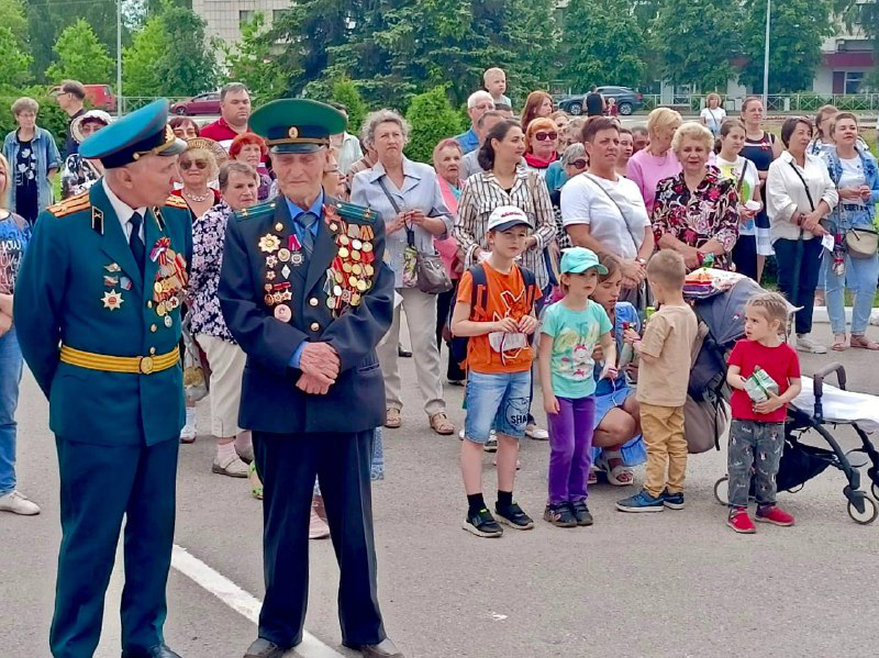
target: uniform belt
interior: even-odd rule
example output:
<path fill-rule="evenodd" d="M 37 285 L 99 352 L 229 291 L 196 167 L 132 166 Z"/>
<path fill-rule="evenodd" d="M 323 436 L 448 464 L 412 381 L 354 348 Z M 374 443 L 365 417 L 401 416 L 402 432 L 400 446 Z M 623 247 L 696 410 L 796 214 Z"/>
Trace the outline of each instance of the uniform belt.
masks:
<path fill-rule="evenodd" d="M 60 360 L 65 363 L 84 368 L 100 371 L 147 375 L 174 367 L 179 361 L 179 352 L 178 348 L 164 354 L 147 356 L 124 357 L 88 352 L 61 345 Z"/>

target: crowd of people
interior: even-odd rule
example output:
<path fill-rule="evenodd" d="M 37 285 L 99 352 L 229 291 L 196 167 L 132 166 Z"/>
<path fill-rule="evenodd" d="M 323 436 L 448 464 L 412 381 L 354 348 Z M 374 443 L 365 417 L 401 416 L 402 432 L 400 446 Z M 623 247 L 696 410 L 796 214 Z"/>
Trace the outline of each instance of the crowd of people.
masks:
<path fill-rule="evenodd" d="M 512 497 L 522 438 L 550 442 L 548 493 L 543 519 L 559 528 L 592 525 L 587 489 L 601 478 L 619 488 L 635 485 L 634 466 L 646 463 L 644 488 L 616 504 L 625 513 L 683 508 L 687 450 L 684 434 L 684 401 L 696 320 L 682 292 L 685 274 L 704 266 L 732 270 L 761 282 L 769 257 L 776 260 L 778 293 L 758 295 L 746 311 L 747 336 L 729 358 L 734 423 L 730 435 L 730 526 L 738 532 L 755 531 L 746 510 L 751 466 L 756 467 L 757 519 L 790 526 L 794 519 L 775 505 L 774 470 L 778 469 L 785 406 L 800 389 L 796 351 L 785 342 L 786 300 L 796 307 L 794 349 L 821 355 L 827 348 L 811 334 L 815 297 L 824 298 L 834 336 L 831 350 L 879 348 L 866 333 L 879 278 L 874 222 L 879 186 L 877 160 L 860 138 L 858 117 L 825 105 L 815 118 L 787 117 L 778 136 L 766 129 L 762 100 L 746 98 L 738 118 L 727 117 L 718 94 L 710 94 L 698 121 L 686 121 L 671 107 L 652 110 L 644 126 L 624 128 L 595 88 L 586 98 L 587 118 L 556 112 L 551 95 L 537 89 L 514 114 L 503 70 L 492 67 L 467 102 L 470 127 L 437 143 L 431 163 L 412 162 L 405 154 L 411 126 L 396 110 L 386 108 L 368 114 L 358 136 L 338 131 L 328 139 L 321 194 L 297 221 L 317 220 L 328 200 L 367 208 L 383 221 L 383 262 L 393 275 L 393 316 L 375 350 L 384 382 L 384 429 L 397 430 L 404 426 L 401 329 L 405 317 L 421 402 L 432 432 L 461 438 L 461 469 L 468 505 L 464 529 L 482 537 L 499 537 L 506 526 L 526 530 L 535 523 Z M 176 202 L 192 219 L 192 267 L 181 297 L 189 343 L 184 361 L 202 364 L 216 449 L 211 472 L 235 478 L 254 478 L 253 494 L 260 497 L 252 438 L 239 419 L 247 355 L 228 325 L 220 294 L 231 218 L 276 208 L 297 176 L 251 125 L 250 94 L 244 85 L 232 82 L 221 90 L 221 118 L 205 127 L 188 117 L 175 117 L 168 126 L 185 145 L 177 162 Z M 104 159 L 80 155 L 78 145 L 113 124 L 107 113 L 83 108 L 83 85 L 65 80 L 56 99 L 72 119 L 63 160 L 50 133 L 36 125 L 39 105 L 24 97 L 11 106 L 19 128 L 5 137 L 0 165 L 2 260 L 0 299 L 0 510 L 36 515 L 40 508 L 18 491 L 15 476 L 15 411 L 23 363 L 12 319 L 12 294 L 18 270 L 39 214 L 52 204 L 53 177 L 60 172 L 62 196 L 72 201 L 105 178 Z M 338 247 L 353 257 L 328 285 L 328 305 L 358 299 L 369 287 L 371 241 L 342 235 Z M 284 247 L 266 261 L 266 299 L 276 318 L 286 323 L 279 274 L 296 255 Z M 758 365 L 776 378 L 778 393 L 755 407 L 746 396 L 744 383 Z M 496 452 L 498 501 L 492 515 L 483 495 L 482 452 Z M 465 386 L 466 420 L 458 429 L 447 411 L 444 386 Z M 311 538 L 330 535 L 319 485 L 312 482 Z M 189 396 L 180 441 L 189 444 L 200 435 L 196 420 L 198 394 Z M 375 478 L 384 473 L 380 429 L 370 453 Z M 548 431 L 535 415 L 535 370 L 539 375 Z M 310 256 L 314 224 L 307 224 L 299 239 Z M 844 306 L 845 290 L 854 296 L 849 328 Z M 425 284 L 432 258 L 443 264 Z M 287 143 L 301 139 L 291 127 Z"/>

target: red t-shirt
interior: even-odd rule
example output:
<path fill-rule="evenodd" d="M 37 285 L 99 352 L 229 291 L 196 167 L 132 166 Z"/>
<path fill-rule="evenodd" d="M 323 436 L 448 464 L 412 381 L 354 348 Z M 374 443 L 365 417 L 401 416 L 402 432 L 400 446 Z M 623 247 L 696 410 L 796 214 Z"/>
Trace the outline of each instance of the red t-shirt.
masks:
<path fill-rule="evenodd" d="M 780 396 L 789 388 L 790 379 L 800 378 L 800 366 L 796 352 L 786 342 L 774 347 L 768 347 L 758 342 L 744 339 L 738 341 L 734 347 L 729 358 L 728 365 L 739 367 L 741 376 L 747 378 L 751 376 L 758 365 L 778 384 Z M 784 422 L 786 415 L 786 405 L 769 414 L 759 414 L 754 411 L 752 401 L 746 391 L 734 389 L 730 399 L 732 418 L 740 420 L 752 420 L 768 423 L 777 423 Z"/>

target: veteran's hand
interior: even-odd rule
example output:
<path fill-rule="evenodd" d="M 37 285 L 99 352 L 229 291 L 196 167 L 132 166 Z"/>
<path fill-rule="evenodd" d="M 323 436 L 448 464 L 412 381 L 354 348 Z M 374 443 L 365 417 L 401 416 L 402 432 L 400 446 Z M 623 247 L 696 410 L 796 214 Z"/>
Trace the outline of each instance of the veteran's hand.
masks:
<path fill-rule="evenodd" d="M 300 357 L 300 370 L 307 375 L 322 378 L 328 384 L 334 383 L 341 367 L 339 358 L 332 346 L 325 342 L 309 342 L 305 346 Z"/>
<path fill-rule="evenodd" d="M 313 376 L 303 373 L 296 384 L 297 388 L 308 394 L 319 395 L 326 395 L 333 382 L 319 376 Z"/>

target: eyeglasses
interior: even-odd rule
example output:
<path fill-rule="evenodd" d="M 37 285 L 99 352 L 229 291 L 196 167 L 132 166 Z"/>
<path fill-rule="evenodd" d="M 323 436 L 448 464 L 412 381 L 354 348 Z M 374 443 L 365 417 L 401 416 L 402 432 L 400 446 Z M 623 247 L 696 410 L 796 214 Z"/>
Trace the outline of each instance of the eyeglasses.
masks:
<path fill-rule="evenodd" d="M 534 138 L 538 141 L 552 141 L 558 139 L 558 133 L 555 131 L 545 132 L 541 131 L 534 134 Z"/>
<path fill-rule="evenodd" d="M 191 161 L 180 161 L 179 165 L 182 170 L 188 170 L 194 166 L 200 170 L 206 170 L 208 166 L 207 161 L 203 160 L 193 160 Z"/>
<path fill-rule="evenodd" d="M 571 162 L 570 165 L 578 169 L 585 169 L 589 162 L 585 159 L 578 159 Z"/>

